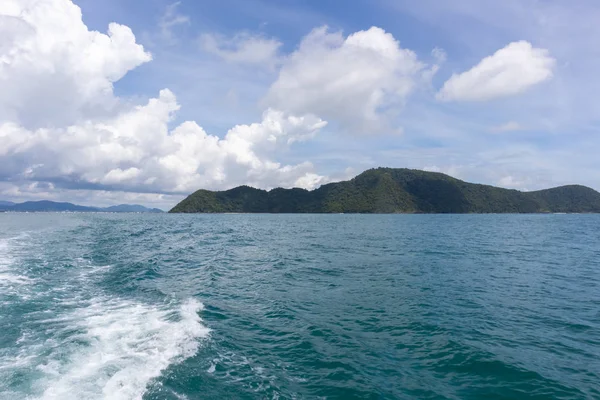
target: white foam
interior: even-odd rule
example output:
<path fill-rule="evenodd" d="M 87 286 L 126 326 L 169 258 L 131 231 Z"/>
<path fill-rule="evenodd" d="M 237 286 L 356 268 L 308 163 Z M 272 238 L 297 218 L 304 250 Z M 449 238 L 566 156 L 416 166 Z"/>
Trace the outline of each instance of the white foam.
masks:
<path fill-rule="evenodd" d="M 23 275 L 19 274 L 14 271 L 14 267 L 16 263 L 16 258 L 14 254 L 14 242 L 19 240 L 28 235 L 22 234 L 16 237 L 5 239 L 0 239 L 0 287 L 12 287 L 22 285 L 31 284 L 33 280 Z"/>
<path fill-rule="evenodd" d="M 126 301 L 105 299 L 95 301 L 87 307 L 79 309 L 64 319 L 70 322 L 68 329 L 77 329 L 82 334 L 73 335 L 65 342 L 56 346 L 50 359 L 37 367 L 46 376 L 37 383 L 41 399 L 109 399 L 120 400 L 141 399 L 149 383 L 171 364 L 179 362 L 195 354 L 200 340 L 209 334 L 209 329 L 203 326 L 198 313 L 203 307 L 201 303 L 193 299 L 187 301 L 175 310 L 150 306 Z"/>
<path fill-rule="evenodd" d="M 80 278 L 84 278 L 98 274 L 102 274 L 107 272 L 112 269 L 112 265 L 93 265 L 90 260 L 82 258 L 77 258 L 75 261 L 77 266 L 80 271 Z"/>
<path fill-rule="evenodd" d="M 177 399 L 182 400 L 187 400 L 189 399 L 186 395 L 177 393 L 177 392 L 171 390 L 171 392 Z"/>
<path fill-rule="evenodd" d="M 0 284 L 7 286 L 20 285 L 29 284 L 33 282 L 33 280 L 27 277 L 19 275 L 8 273 L 3 273 L 0 273 Z"/>

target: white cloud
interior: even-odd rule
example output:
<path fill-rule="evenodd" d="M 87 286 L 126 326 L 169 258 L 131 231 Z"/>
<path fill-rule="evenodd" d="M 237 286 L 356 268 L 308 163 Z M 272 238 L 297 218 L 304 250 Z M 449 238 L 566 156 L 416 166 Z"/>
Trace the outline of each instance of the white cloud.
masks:
<path fill-rule="evenodd" d="M 0 139 L 4 145 L 0 148 L 0 163 L 5 174 L 25 176 L 32 181 L 66 182 L 92 185 L 101 188 L 111 187 L 130 191 L 184 193 L 200 188 L 224 188 L 242 184 L 251 184 L 259 187 L 290 186 L 297 184 L 310 189 L 325 179 L 314 173 L 312 164 L 284 165 L 270 159 L 270 155 L 294 142 L 309 138 L 325 125 L 325 121 L 313 116 L 295 117 L 270 109 L 265 112 L 260 123 L 236 126 L 229 130 L 223 139 L 207 133 L 193 121 L 187 121 L 169 131 L 168 126 L 179 106 L 174 95 L 168 90 L 162 90 L 159 97 L 110 119 L 88 121 L 62 129 L 50 128 L 27 130 L 13 123 L 0 124 Z"/>
<path fill-rule="evenodd" d="M 295 181 L 293 186 L 296 187 L 312 189 L 316 188 L 326 183 L 330 182 L 329 178 L 313 173 L 307 173 L 300 177 Z"/>
<path fill-rule="evenodd" d="M 523 41 L 510 43 L 510 44 L 482 60 L 475 66 L 469 70 L 460 74 L 454 74 L 443 86 L 436 96 L 439 101 L 482 101 L 514 95 L 522 92 L 533 86 L 551 78 L 556 61 L 549 54 L 548 49 L 534 48 L 529 42 Z"/>
<path fill-rule="evenodd" d="M 142 171 L 138 168 L 134 167 L 131 167 L 124 170 L 120 168 L 116 168 L 111 170 L 103 177 L 102 182 L 108 184 L 118 184 L 122 182 L 130 181 L 134 179 L 140 175 Z"/>
<path fill-rule="evenodd" d="M 177 8 L 178 8 L 182 2 L 178 1 L 171 4 L 166 7 L 165 12 L 161 18 L 158 24 L 163 41 L 164 40 L 171 43 L 175 43 L 175 36 L 174 38 L 173 28 L 179 25 L 190 25 L 190 18 L 186 15 L 181 14 L 177 12 Z"/>
<path fill-rule="evenodd" d="M 461 179 L 462 176 L 461 172 L 464 167 L 455 165 L 445 166 L 440 167 L 436 165 L 429 165 L 431 166 L 426 166 L 422 168 L 423 171 L 432 172 L 436 172 L 445 174 L 458 179 Z"/>
<path fill-rule="evenodd" d="M 10 120 L 31 127 L 72 123 L 85 114 L 99 113 L 115 104 L 111 85 L 120 79 L 130 70 L 150 60 L 151 56 L 135 41 L 135 37 L 129 27 L 113 23 L 109 25 L 107 34 L 88 30 L 81 20 L 81 10 L 70 1 L 58 0 L 18 1 L 6 0 L 0 4 L 0 85 L 0 121 Z"/>
<path fill-rule="evenodd" d="M 418 59 L 413 51 L 401 48 L 399 42 L 389 33 L 380 28 L 373 27 L 365 31 L 360 31 L 345 37 L 339 32 L 332 33 L 325 26 L 314 30 L 303 39 L 297 50 L 284 59 L 278 80 L 273 83 L 265 99 L 265 104 L 297 114 L 311 113 L 339 123 L 343 129 L 355 132 L 368 133 L 391 129 L 389 124 L 391 116 L 395 116 L 420 79 L 425 67 Z"/>
<path fill-rule="evenodd" d="M 180 107 L 174 94 L 168 88 L 142 106 L 129 106 L 114 96 L 112 84 L 132 69 L 151 58 L 135 40 L 134 35 L 127 26 L 111 23 L 107 35 L 88 30 L 81 20 L 81 10 L 69 0 L 37 0 L 24 2 L 11 0 L 0 5 L 0 16 L 11 23 L 1 24 L 4 35 L 0 41 L 0 176 L 13 182 L 2 192 L 34 196 L 61 190 L 111 190 L 142 193 L 188 193 L 199 188 L 221 189 L 243 184 L 266 188 L 299 185 L 310 189 L 328 180 L 317 174 L 309 161 L 287 166 L 272 157 L 295 142 L 309 139 L 327 123 L 312 114 L 294 115 L 268 108 L 258 123 L 238 125 L 232 128 L 222 137 L 207 134 L 196 122 L 186 121 L 171 129 L 170 125 Z"/>
<path fill-rule="evenodd" d="M 268 38 L 258 35 L 253 35 L 249 33 L 240 33 L 230 38 L 217 34 L 206 33 L 199 36 L 199 42 L 202 49 L 207 52 L 216 55 L 228 62 L 232 63 L 262 65 L 267 67 L 272 68 L 279 62 L 279 49 L 283 43 L 273 38 Z"/>
<path fill-rule="evenodd" d="M 423 77 L 426 83 L 431 84 L 432 79 L 439 70 L 444 63 L 446 62 L 447 56 L 446 52 L 443 49 L 435 47 L 431 52 L 432 57 L 436 62 L 423 72 Z"/>
<path fill-rule="evenodd" d="M 520 180 L 510 175 L 502 177 L 497 184 L 498 186 L 507 188 L 523 190 L 523 191 L 527 191 L 528 190 L 525 185 L 528 183 L 523 180 Z"/>

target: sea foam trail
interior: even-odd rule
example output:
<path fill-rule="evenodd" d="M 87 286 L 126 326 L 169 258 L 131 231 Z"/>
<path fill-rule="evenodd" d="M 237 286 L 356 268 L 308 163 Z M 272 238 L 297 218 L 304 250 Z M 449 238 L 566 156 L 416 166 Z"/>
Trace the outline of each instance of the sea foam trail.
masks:
<path fill-rule="evenodd" d="M 49 361 L 38 366 L 44 376 L 33 386 L 38 385 L 35 391 L 42 394 L 29 398 L 48 399 L 111 399 L 118 400 L 141 399 L 149 383 L 171 364 L 179 362 L 195 354 L 199 345 L 199 340 L 208 336 L 210 330 L 203 325 L 198 313 L 204 306 L 196 300 L 190 299 L 175 309 L 165 309 L 119 300 L 96 300 L 89 306 L 75 311 L 63 319 L 63 328 L 56 333 L 61 337 L 61 331 L 78 331 L 61 342 L 57 342 Z"/>
<path fill-rule="evenodd" d="M 32 283 L 31 279 L 15 272 L 13 267 L 16 263 L 16 258 L 14 255 L 14 242 L 22 239 L 28 235 L 22 234 L 16 237 L 5 239 L 0 239 L 0 287 L 13 287 L 16 285 L 23 285 Z"/>

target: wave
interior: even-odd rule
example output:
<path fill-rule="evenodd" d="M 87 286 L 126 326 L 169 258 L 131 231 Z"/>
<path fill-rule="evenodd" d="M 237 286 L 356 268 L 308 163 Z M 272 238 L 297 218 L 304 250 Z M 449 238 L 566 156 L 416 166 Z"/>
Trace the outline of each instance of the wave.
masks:
<path fill-rule="evenodd" d="M 14 253 L 15 253 L 15 242 L 19 243 L 24 238 L 28 236 L 27 234 L 22 234 L 18 236 L 10 238 L 4 238 L 0 239 L 0 287 L 4 288 L 9 287 L 9 288 L 21 285 L 31 284 L 33 280 L 27 276 L 17 273 L 14 268 L 17 258 Z"/>
<path fill-rule="evenodd" d="M 86 307 L 79 308 L 62 317 L 44 321 L 43 325 L 51 328 L 51 338 L 45 341 L 43 352 L 49 355 L 42 361 L 36 358 L 19 356 L 33 363 L 29 366 L 38 371 L 39 377 L 32 384 L 28 399 L 109 399 L 120 400 L 141 399 L 147 388 L 164 369 L 195 354 L 202 339 L 208 337 L 209 329 L 204 326 L 198 312 L 203 309 L 203 304 L 194 299 L 189 299 L 175 308 L 151 306 L 129 301 L 110 299 L 95 299 Z M 39 337 L 31 342 L 29 350 L 24 342 L 26 352 L 39 354 Z"/>

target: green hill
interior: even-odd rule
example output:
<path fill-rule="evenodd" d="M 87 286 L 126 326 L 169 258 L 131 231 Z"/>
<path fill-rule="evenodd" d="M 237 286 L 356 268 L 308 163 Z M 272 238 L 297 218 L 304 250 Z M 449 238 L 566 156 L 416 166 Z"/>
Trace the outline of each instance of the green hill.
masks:
<path fill-rule="evenodd" d="M 600 193 L 583 186 L 573 185 L 532 192 L 524 192 L 485 185 L 468 183 L 440 173 L 406 169 L 378 168 L 368 170 L 348 181 L 326 184 L 312 191 L 297 188 L 289 189 L 278 188 L 268 191 L 242 186 L 225 191 L 198 190 L 176 205 L 170 212 L 175 213 L 224 213 L 228 212 L 261 213 L 531 213 L 554 212 L 600 212 Z"/>

